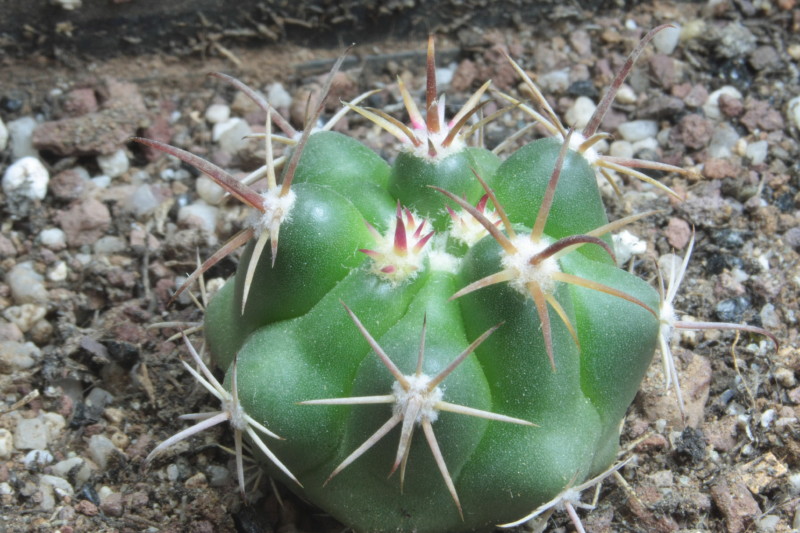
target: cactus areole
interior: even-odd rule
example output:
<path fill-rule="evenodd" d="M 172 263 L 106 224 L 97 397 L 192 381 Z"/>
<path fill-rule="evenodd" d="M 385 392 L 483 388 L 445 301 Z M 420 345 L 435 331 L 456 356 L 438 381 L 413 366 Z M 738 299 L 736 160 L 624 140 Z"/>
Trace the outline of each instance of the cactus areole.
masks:
<path fill-rule="evenodd" d="M 277 176 L 268 150 L 269 191 L 259 196 L 243 185 L 231 184 L 218 168 L 200 167 L 256 211 L 252 223 L 225 247 L 245 246 L 237 272 L 209 303 L 203 333 L 215 364 L 226 371 L 225 388 L 237 394 L 219 396 L 236 403 L 223 418 L 252 437 L 255 423 L 281 437 L 267 441 L 270 454 L 259 455 L 268 473 L 356 531 L 476 531 L 517 520 L 566 489 L 601 474 L 615 461 L 622 419 L 652 359 L 659 337 L 659 295 L 649 284 L 615 265 L 608 232 L 610 228 L 592 161 L 570 146 L 570 132 L 526 144 L 503 161 L 487 149 L 466 145 L 468 119 L 480 106 L 480 94 L 449 122 L 430 79 L 424 118 L 401 85 L 412 124 L 405 126 L 381 112 L 347 104 L 401 138 L 407 146 L 391 166 L 358 141 L 331 131 L 305 132 Z M 190 156 L 159 147 L 195 164 Z"/>

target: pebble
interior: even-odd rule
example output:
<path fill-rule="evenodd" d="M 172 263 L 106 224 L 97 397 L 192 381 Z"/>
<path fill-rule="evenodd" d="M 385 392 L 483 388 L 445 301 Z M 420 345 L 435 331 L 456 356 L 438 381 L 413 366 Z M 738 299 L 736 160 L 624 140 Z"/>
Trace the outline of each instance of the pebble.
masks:
<path fill-rule="evenodd" d="M 16 371 L 32 368 L 41 357 L 41 352 L 39 348 L 31 342 L 27 342 L 23 343 L 14 341 L 0 341 L 0 373 L 7 374 L 11 374 Z"/>
<path fill-rule="evenodd" d="M 45 317 L 46 313 L 46 307 L 36 304 L 23 304 L 18 306 L 11 306 L 3 311 L 3 317 L 13 323 L 24 333 L 30 331 L 35 325 L 39 321 Z"/>
<path fill-rule="evenodd" d="M 783 238 L 785 243 L 789 246 L 798 250 L 800 250 L 800 227 L 793 227 L 786 231 Z"/>
<path fill-rule="evenodd" d="M 208 482 L 206 477 L 203 472 L 198 472 L 190 477 L 184 482 L 184 486 L 191 489 L 194 488 L 203 488 L 208 486 Z"/>
<path fill-rule="evenodd" d="M 49 172 L 39 160 L 38 158 L 32 156 L 28 156 L 20 159 L 11 164 L 6 170 L 3 175 L 2 184 L 3 191 L 10 197 L 19 199 L 26 198 L 32 200 L 42 200 L 46 196 L 48 185 L 50 179 Z"/>
<path fill-rule="evenodd" d="M 180 208 L 178 212 L 178 222 L 186 226 L 195 227 L 204 231 L 209 235 L 215 235 L 218 212 L 218 208 L 209 205 L 201 201 L 199 201 Z"/>
<path fill-rule="evenodd" d="M 725 322 L 735 322 L 737 323 L 741 321 L 744 313 L 751 305 L 750 301 L 745 296 L 739 296 L 739 297 L 727 299 L 719 302 L 715 308 L 716 315 L 719 320 Z"/>
<path fill-rule="evenodd" d="M 618 140 L 611 143 L 609 150 L 609 155 L 616 157 L 628 159 L 633 157 L 634 153 L 633 145 L 630 142 L 622 140 Z"/>
<path fill-rule="evenodd" d="M 116 236 L 103 236 L 94 243 L 93 248 L 96 255 L 110 255 L 120 253 L 127 249 L 127 244 L 125 240 Z"/>
<path fill-rule="evenodd" d="M 640 141 L 647 138 L 655 138 L 658 132 L 658 124 L 656 121 L 648 120 L 634 120 L 622 124 L 618 127 L 618 131 L 624 140 L 631 142 Z"/>
<path fill-rule="evenodd" d="M 212 104 L 206 109 L 205 118 L 209 123 L 216 124 L 224 122 L 230 118 L 231 110 L 229 106 L 224 104 Z"/>
<path fill-rule="evenodd" d="M 230 154 L 236 154 L 239 149 L 243 147 L 246 141 L 244 137 L 251 133 L 250 127 L 245 120 L 238 118 L 231 118 L 225 121 L 215 124 L 212 131 L 212 138 L 214 142 L 217 142 L 222 150 Z"/>
<path fill-rule="evenodd" d="M 718 31 L 712 32 L 717 34 L 712 37 L 715 43 L 715 51 L 721 56 L 725 58 L 734 58 L 746 56 L 755 49 L 757 40 L 754 34 L 746 27 L 738 22 L 731 22 Z"/>
<path fill-rule="evenodd" d="M 43 466 L 50 464 L 53 460 L 53 456 L 48 450 L 36 449 L 27 453 L 23 460 L 26 470 L 36 470 Z"/>
<path fill-rule="evenodd" d="M 7 123 L 7 128 L 9 133 L 11 156 L 14 161 L 30 156 L 37 157 L 39 152 L 33 146 L 32 140 L 33 132 L 37 125 L 36 120 L 32 117 L 23 117 Z"/>
<path fill-rule="evenodd" d="M 683 144 L 689 148 L 697 150 L 704 148 L 708 145 L 713 134 L 713 122 L 697 114 L 691 113 L 681 118 L 677 127 L 672 129 L 672 132 L 676 132 L 680 134 Z"/>
<path fill-rule="evenodd" d="M 208 479 L 209 485 L 213 487 L 223 487 L 228 485 L 231 481 L 232 477 L 229 469 L 218 465 L 209 465 L 206 470 L 206 472 Z"/>
<path fill-rule="evenodd" d="M 752 165 L 760 165 L 765 162 L 768 152 L 768 142 L 765 140 L 750 143 L 747 147 L 745 153 L 746 156 L 750 161 Z"/>
<path fill-rule="evenodd" d="M 44 475 L 40 477 L 40 490 L 48 486 L 60 499 L 71 498 L 74 494 L 74 490 L 71 484 L 64 479 L 53 475 Z M 40 506 L 46 510 L 52 510 L 55 506 L 55 502 L 44 497 Z M 43 490 L 43 496 L 45 491 Z"/>
<path fill-rule="evenodd" d="M 705 116 L 710 119 L 720 119 L 722 115 L 719 105 L 719 97 L 724 94 L 740 100 L 742 99 L 742 94 L 734 86 L 723 86 L 709 94 L 707 101 L 702 107 Z"/>
<path fill-rule="evenodd" d="M 119 177 L 129 169 L 129 160 L 127 154 L 124 149 L 119 149 L 110 154 L 97 156 L 97 162 L 103 174 L 113 178 Z"/>
<path fill-rule="evenodd" d="M 201 199 L 210 205 L 218 205 L 225 195 L 225 190 L 210 178 L 205 175 L 201 175 L 196 179 L 195 186 L 196 190 Z"/>
<path fill-rule="evenodd" d="M 569 69 L 562 69 L 548 72 L 538 78 L 537 82 L 543 93 L 544 94 L 561 94 L 566 91 L 570 84 L 569 73 Z"/>
<path fill-rule="evenodd" d="M 780 318 L 777 313 L 773 304 L 767 303 L 761 308 L 759 315 L 764 328 L 775 331 L 780 327 L 781 323 Z"/>
<path fill-rule="evenodd" d="M 109 463 L 116 454 L 120 453 L 110 439 L 102 435 L 93 435 L 89 441 L 89 452 L 92 459 L 100 468 L 101 470 L 105 470 Z"/>
<path fill-rule="evenodd" d="M 58 283 L 66 280 L 69 273 L 69 269 L 65 261 L 59 260 L 48 267 L 46 275 L 46 278 L 50 281 Z"/>
<path fill-rule="evenodd" d="M 8 129 L 5 124 L 1 117 L 0 119 L 0 151 L 4 151 L 8 144 L 9 134 Z"/>
<path fill-rule="evenodd" d="M 106 189 L 110 186 L 111 182 L 111 177 L 104 175 L 93 176 L 90 180 L 98 189 Z"/>
<path fill-rule="evenodd" d="M 17 263 L 6 275 L 5 280 L 9 287 L 14 300 L 17 304 L 47 302 L 48 297 L 47 291 L 44 282 L 44 277 L 36 271 L 31 261 Z"/>
<path fill-rule="evenodd" d="M 80 487 L 86 483 L 90 478 L 92 473 L 92 469 L 88 461 L 80 457 L 73 457 L 58 462 L 51 467 L 52 473 L 63 478 L 72 480 L 73 484 Z"/>
<path fill-rule="evenodd" d="M 8 430 L 4 428 L 0 428 L 0 459 L 8 459 L 11 455 L 13 451 L 14 447 L 13 442 L 13 437 L 12 433 Z"/>
<path fill-rule="evenodd" d="M 56 199 L 70 201 L 80 198 L 86 190 L 89 184 L 90 176 L 89 172 L 83 167 L 77 166 L 58 173 L 52 178 L 49 184 L 49 189 L 51 193 Z"/>
<path fill-rule="evenodd" d="M 787 107 L 787 120 L 796 128 L 800 129 L 800 96 L 796 96 L 789 101 Z"/>
<path fill-rule="evenodd" d="M 623 84 L 619 89 L 614 99 L 621 104 L 626 105 L 634 104 L 639 100 L 633 88 L 626 84 Z"/>
<path fill-rule="evenodd" d="M 71 246 L 80 246 L 93 243 L 105 234 L 111 222 L 111 215 L 106 205 L 94 198 L 89 197 L 72 205 L 68 210 L 59 212 L 55 217 L 65 234 L 68 242 Z"/>
<path fill-rule="evenodd" d="M 38 240 L 44 246 L 52 250 L 56 251 L 64 249 L 66 246 L 66 236 L 62 229 L 56 228 L 47 228 L 40 232 Z"/>
<path fill-rule="evenodd" d="M 120 517 L 124 512 L 124 508 L 122 494 L 118 493 L 110 493 L 101 500 L 100 508 L 106 515 L 114 517 Z"/>
<path fill-rule="evenodd" d="M 575 101 L 571 107 L 567 111 L 565 115 L 565 120 L 568 125 L 579 130 L 584 128 L 588 123 L 596 109 L 596 104 L 590 99 L 584 96 L 580 96 Z"/>
<path fill-rule="evenodd" d="M 715 127 L 710 141 L 708 147 L 708 157 L 722 159 L 732 157 L 734 147 L 740 138 L 739 134 L 729 123 L 725 122 Z"/>
<path fill-rule="evenodd" d="M 681 34 L 681 27 L 675 23 L 674 27 L 668 27 L 660 31 L 654 36 L 653 41 L 654 46 L 658 53 L 670 55 L 675 49 L 679 42 Z"/>
<path fill-rule="evenodd" d="M 18 421 L 14 434 L 14 444 L 16 449 L 21 450 L 29 450 L 46 449 L 50 437 L 47 425 L 42 415 L 35 418 L 26 419 L 22 418 Z"/>
<path fill-rule="evenodd" d="M 157 187 L 147 184 L 143 184 L 136 188 L 130 198 L 130 201 L 126 203 L 126 207 L 132 211 L 137 218 L 147 214 L 156 209 L 165 199 L 161 192 Z"/>

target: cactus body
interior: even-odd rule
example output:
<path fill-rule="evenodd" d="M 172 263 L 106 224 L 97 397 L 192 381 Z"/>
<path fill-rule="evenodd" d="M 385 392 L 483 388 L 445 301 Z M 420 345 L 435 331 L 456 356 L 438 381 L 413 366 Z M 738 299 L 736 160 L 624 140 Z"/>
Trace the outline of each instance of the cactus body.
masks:
<path fill-rule="evenodd" d="M 476 531 L 519 518 L 576 480 L 583 481 L 610 466 L 616 452 L 620 422 L 655 351 L 659 322 L 648 308 L 658 308 L 658 294 L 644 282 L 615 266 L 601 247 L 588 243 L 555 259 L 556 271 L 602 284 L 634 298 L 639 304 L 589 287 L 556 281 L 540 283 L 565 312 L 562 319 L 548 303 L 549 323 L 544 325 L 535 301 L 511 281 L 489 285 L 452 300 L 452 295 L 469 284 L 504 269 L 506 252 L 490 234 L 471 244 L 447 242 L 445 204 L 457 205 L 427 185 L 438 186 L 475 203 L 484 191 L 470 169 L 476 158 L 468 152 L 449 157 L 463 158 L 456 179 L 448 162 L 427 161 L 404 153 L 391 170 L 336 134 L 313 134 L 295 177 L 297 203 L 283 227 L 274 268 L 269 250 L 259 258 L 247 306 L 241 311 L 241 289 L 252 246 L 245 251 L 237 276 L 212 300 L 206 316 L 205 335 L 217 364 L 227 369 L 230 385 L 235 354 L 239 396 L 244 411 L 283 438 L 269 447 L 303 484 L 303 495 L 358 531 Z M 395 380 L 341 304 L 345 303 L 404 376 L 415 374 L 424 322 L 425 328 L 421 375 L 435 376 L 489 328 L 502 324 L 440 384 L 442 401 L 532 422 L 535 427 L 440 410 L 430 424 L 455 492 L 448 490 L 446 479 L 423 430 L 415 430 L 400 471 L 387 478 L 396 458 L 399 429 L 392 430 L 330 480 L 330 474 L 398 411 L 385 403 L 353 405 L 307 405 L 299 403 L 324 398 L 379 397 L 392 395 Z M 532 143 L 501 165 L 482 153 L 479 173 L 492 185 L 518 236 L 530 233 L 558 156 L 561 143 L 545 140 Z M 541 240 L 543 247 L 561 238 L 592 231 L 607 222 L 592 168 L 576 153 L 569 152 Z M 391 277 L 392 258 L 381 270 L 376 232 L 398 245 L 398 224 L 408 233 L 400 239 L 410 248 L 422 241 L 422 253 L 405 277 Z M 346 171 L 319 154 L 332 150 L 345 160 L 350 149 L 359 165 L 348 165 Z M 423 242 L 429 226 L 417 232 L 422 218 L 432 218 L 438 236 Z M 549 361 L 544 329 L 549 329 L 553 364 Z M 396 212 L 397 201 L 410 211 Z"/>

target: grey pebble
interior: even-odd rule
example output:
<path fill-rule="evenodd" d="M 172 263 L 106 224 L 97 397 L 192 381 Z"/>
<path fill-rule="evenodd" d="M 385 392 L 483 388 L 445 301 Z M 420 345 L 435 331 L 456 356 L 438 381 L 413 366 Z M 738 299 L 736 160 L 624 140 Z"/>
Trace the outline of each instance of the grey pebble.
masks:
<path fill-rule="evenodd" d="M 47 291 L 44 282 L 44 277 L 35 270 L 32 262 L 27 261 L 16 264 L 6 275 L 5 279 L 9 286 L 14 300 L 17 304 L 46 302 L 48 298 Z"/>
<path fill-rule="evenodd" d="M 46 449 L 48 444 L 49 436 L 49 431 L 46 423 L 42 415 L 35 418 L 25 419 L 23 418 L 18 421 L 14 434 L 14 440 L 15 448 L 19 450 L 27 450 Z"/>

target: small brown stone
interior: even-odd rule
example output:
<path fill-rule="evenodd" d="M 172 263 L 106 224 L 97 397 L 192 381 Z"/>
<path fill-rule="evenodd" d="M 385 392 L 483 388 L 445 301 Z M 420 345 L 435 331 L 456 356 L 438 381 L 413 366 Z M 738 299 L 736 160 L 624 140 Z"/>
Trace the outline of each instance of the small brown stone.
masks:
<path fill-rule="evenodd" d="M 757 503 L 741 479 L 736 474 L 731 474 L 718 480 L 711 488 L 712 499 L 724 517 L 728 533 L 741 533 L 752 525 L 754 517 L 760 516 L 761 511 Z"/>
<path fill-rule="evenodd" d="M 669 219 L 668 225 L 665 231 L 669 244 L 675 249 L 680 250 L 684 248 L 688 243 L 691 237 L 692 232 L 691 228 L 687 222 L 681 219 L 674 217 Z"/>
<path fill-rule="evenodd" d="M 745 106 L 746 110 L 745 114 L 741 117 L 740 122 L 752 132 L 759 130 L 771 131 L 782 129 L 784 125 L 783 119 L 779 111 L 771 107 L 768 102 L 759 100 L 749 100 Z"/>
<path fill-rule="evenodd" d="M 737 176 L 740 167 L 728 159 L 712 158 L 706 161 L 703 168 L 703 176 L 709 179 L 715 179 L 732 178 Z"/>
<path fill-rule="evenodd" d="M 105 497 L 101 502 L 100 508 L 106 515 L 114 517 L 120 517 L 124 512 L 124 508 L 122 494 L 118 493 L 112 493 Z"/>
<path fill-rule="evenodd" d="M 70 246 L 80 246 L 93 243 L 105 234 L 110 225 L 111 217 L 109 210 L 103 203 L 93 198 L 89 198 L 83 201 L 73 204 L 68 210 L 59 212 L 55 217 L 64 233 Z"/>
<path fill-rule="evenodd" d="M 695 113 L 686 115 L 682 118 L 677 127 L 672 130 L 683 144 L 689 148 L 698 150 L 706 147 L 710 141 L 713 134 L 714 128 L 713 123 L 709 120 Z"/>
<path fill-rule="evenodd" d="M 93 516 L 97 515 L 99 511 L 97 506 L 93 503 L 87 500 L 80 500 L 75 506 L 75 511 L 86 516 Z"/>
<path fill-rule="evenodd" d="M 650 59 L 650 68 L 653 75 L 659 84 L 666 89 L 670 89 L 676 82 L 678 75 L 675 66 L 675 61 L 670 57 L 664 54 L 655 54 Z"/>
<path fill-rule="evenodd" d="M 82 173 L 74 169 L 69 169 L 58 173 L 49 181 L 49 191 L 56 199 L 70 201 L 80 198 L 88 186 L 88 181 Z"/>
<path fill-rule="evenodd" d="M 87 88 L 71 90 L 67 95 L 64 105 L 64 110 L 71 116 L 78 116 L 93 112 L 98 109 L 98 102 L 94 90 Z"/>
<path fill-rule="evenodd" d="M 722 114 L 728 117 L 732 118 L 740 116 L 744 109 L 742 101 L 740 99 L 728 94 L 721 94 L 718 101 L 719 107 Z"/>
<path fill-rule="evenodd" d="M 468 59 L 464 59 L 458 66 L 454 74 L 450 84 L 451 90 L 458 92 L 469 91 L 478 74 L 478 70 L 474 62 Z"/>

